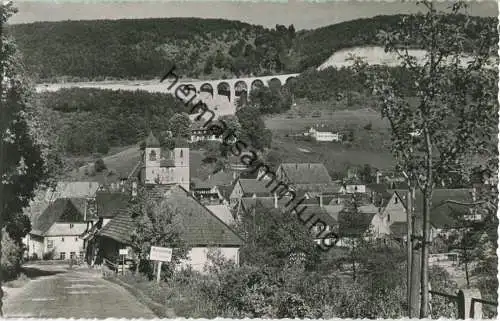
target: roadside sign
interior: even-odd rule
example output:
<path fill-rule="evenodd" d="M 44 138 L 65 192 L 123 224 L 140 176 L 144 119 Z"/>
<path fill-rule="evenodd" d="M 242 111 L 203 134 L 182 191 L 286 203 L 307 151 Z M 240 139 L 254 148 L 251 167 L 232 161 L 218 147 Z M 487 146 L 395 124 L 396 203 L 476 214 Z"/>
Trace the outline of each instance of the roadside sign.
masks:
<path fill-rule="evenodd" d="M 153 261 L 167 262 L 171 262 L 172 252 L 172 248 L 158 247 L 151 247 L 151 249 L 149 259 Z"/>
<path fill-rule="evenodd" d="M 128 255 L 128 249 L 120 249 L 119 251 L 119 255 Z"/>

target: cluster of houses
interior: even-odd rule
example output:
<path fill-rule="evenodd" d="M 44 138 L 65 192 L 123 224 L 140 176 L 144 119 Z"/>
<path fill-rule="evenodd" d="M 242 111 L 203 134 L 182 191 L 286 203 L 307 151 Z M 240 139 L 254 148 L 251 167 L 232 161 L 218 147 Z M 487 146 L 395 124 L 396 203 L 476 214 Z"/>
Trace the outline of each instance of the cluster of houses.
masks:
<path fill-rule="evenodd" d="M 142 157 L 129 174 L 115 182 L 106 185 L 98 182 L 60 182 L 56 188 L 47 192 L 44 199 L 32 205 L 32 230 L 26 238 L 27 256 L 40 259 L 45 258 L 66 260 L 71 258 L 84 260 L 91 265 L 100 264 L 105 260 L 113 262 L 118 261 L 120 249 L 129 249 L 127 259 L 133 259 L 134 245 L 131 235 L 136 223 L 129 210 L 132 202 L 137 196 L 139 188 L 143 188 L 149 197 L 161 202 L 165 202 L 180 214 L 183 228 L 180 236 L 191 249 L 188 256 L 181 264 L 199 271 L 209 262 L 208 255 L 211 249 L 217 249 L 227 258 L 239 263 L 239 250 L 245 242 L 236 231 L 235 225 L 244 213 L 252 213 L 258 204 L 266 209 L 283 208 L 288 201 L 287 196 L 281 198 L 267 186 L 270 178 L 260 172 L 258 178 L 242 178 L 240 170 L 228 170 L 215 173 L 205 180 L 190 177 L 189 147 L 178 143 L 173 150 L 164 150 L 152 133 L 147 138 Z M 390 177 L 386 180 L 380 173 L 375 184 L 365 184 L 353 176 L 344 181 L 333 181 L 323 163 L 282 163 L 275 170 L 277 179 L 293 187 L 296 194 L 305 199 L 304 205 L 310 215 L 314 215 L 327 224 L 329 229 L 339 229 L 339 215 L 355 194 L 360 197 L 359 212 L 363 214 L 363 220 L 358 223 L 374 238 L 405 242 L 407 223 L 406 213 L 408 189 L 402 182 Z M 457 227 L 454 217 L 457 213 L 471 219 L 481 219 L 471 206 L 457 203 L 472 203 L 476 197 L 476 188 L 466 189 L 437 189 L 434 194 L 431 219 L 432 235 L 436 237 Z M 422 195 L 417 192 L 414 211 L 418 219 L 422 214 L 421 203 Z M 341 240 L 339 245 L 346 243 Z"/>

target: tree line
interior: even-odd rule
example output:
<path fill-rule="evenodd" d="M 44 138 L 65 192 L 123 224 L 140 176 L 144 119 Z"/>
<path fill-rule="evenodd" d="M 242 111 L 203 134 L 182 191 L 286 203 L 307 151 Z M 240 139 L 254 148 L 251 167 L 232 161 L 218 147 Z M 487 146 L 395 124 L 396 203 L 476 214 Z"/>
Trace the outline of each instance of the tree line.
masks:
<path fill-rule="evenodd" d="M 222 78 L 246 75 L 263 75 L 275 73 L 300 72 L 321 64 L 335 51 L 355 46 L 382 45 L 377 36 L 380 30 L 390 32 L 398 29 L 403 21 L 417 25 L 419 21 L 404 20 L 406 14 L 354 20 L 312 30 L 295 31 L 294 25 L 287 26 L 278 25 L 274 28 L 266 28 L 237 21 L 192 18 L 138 19 L 107 21 L 82 21 L 40 22 L 7 26 L 7 30 L 15 40 L 24 57 L 24 63 L 37 81 L 126 79 L 151 79 L 159 77 L 174 62 L 183 72 L 185 77 L 203 78 L 208 77 Z M 474 17 L 465 32 L 465 36 L 474 39 L 480 36 L 478 32 L 486 25 L 495 25 L 495 19 Z M 411 47 L 420 48 L 416 36 L 409 40 Z M 462 16 L 448 18 L 452 24 L 461 22 Z"/>

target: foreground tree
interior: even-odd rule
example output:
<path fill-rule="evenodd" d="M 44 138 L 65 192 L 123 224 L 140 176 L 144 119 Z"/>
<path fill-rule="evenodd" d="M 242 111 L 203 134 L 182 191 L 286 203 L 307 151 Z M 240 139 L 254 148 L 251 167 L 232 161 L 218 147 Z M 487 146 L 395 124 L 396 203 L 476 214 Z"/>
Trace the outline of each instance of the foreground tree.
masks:
<path fill-rule="evenodd" d="M 401 65 L 410 72 L 410 94 L 415 99 L 409 99 L 402 87 L 389 73 L 376 73 L 360 60 L 356 61 L 355 68 L 367 81 L 381 108 L 383 117 L 388 118 L 392 131 L 392 149 L 397 162 L 398 169 L 407 173 L 411 185 L 423 192 L 423 233 L 421 243 L 422 254 L 420 288 L 428 289 L 428 268 L 430 233 L 430 211 L 434 186 L 441 183 L 451 172 L 467 177 L 472 166 L 471 158 L 493 159 L 497 157 L 496 129 L 498 108 L 497 99 L 497 77 L 492 67 L 496 65 L 496 44 L 498 36 L 494 25 L 477 25 L 466 16 L 466 4 L 458 1 L 452 5 L 450 13 L 438 12 L 431 1 L 418 2 L 427 9 L 427 13 L 409 16 L 404 19 L 398 32 L 381 34 L 388 52 L 396 53 L 400 59 Z M 420 318 L 429 317 L 429 292 L 424 290 L 421 294 Z M 415 40 L 426 53 L 425 57 L 420 61 L 409 53 L 410 42 Z M 470 33 L 480 34 L 473 41 Z M 466 51 L 469 57 L 463 57 Z"/>
<path fill-rule="evenodd" d="M 240 220 L 237 229 L 245 240 L 245 244 L 241 250 L 242 261 L 257 266 L 283 268 L 291 265 L 304 267 L 309 266 L 314 266 L 318 259 L 320 253 L 310 234 L 305 226 L 299 221 L 295 215 L 273 208 L 267 208 L 257 201 L 254 207 L 243 212 Z"/>
<path fill-rule="evenodd" d="M 146 190 L 140 190 L 137 197 L 128 212 L 136 222 L 136 227 L 131 233 L 132 245 L 137 252 L 136 271 L 139 271 L 140 266 L 147 266 L 144 272 L 148 273 L 151 271 L 149 265 L 147 264 L 151 246 L 156 246 L 174 248 L 172 255 L 172 260 L 169 267 L 171 273 L 174 265 L 179 263 L 187 257 L 188 248 L 179 235 L 183 230 L 181 214 L 178 210 L 171 207 L 167 201 L 158 201 L 148 196 Z"/>
<path fill-rule="evenodd" d="M 0 5 L 0 133 L 0 263 L 4 263 L 2 256 L 2 244 L 4 227 L 8 231 L 14 231 L 24 233 L 30 230 L 29 221 L 22 217 L 23 208 L 27 206 L 34 195 L 35 189 L 45 176 L 46 170 L 43 160 L 43 154 L 38 142 L 34 138 L 36 133 L 31 125 L 28 112 L 30 108 L 29 103 L 29 92 L 27 88 L 27 81 L 23 76 L 19 57 L 14 43 L 3 34 L 3 26 L 11 15 L 16 12 L 11 3 Z M 1 283 L 5 276 L 0 275 L 0 316 L 3 316 L 2 307 L 3 292 L 1 288 Z M 25 235 L 14 235 L 18 239 Z M 23 224 L 20 228 L 19 223 Z"/>

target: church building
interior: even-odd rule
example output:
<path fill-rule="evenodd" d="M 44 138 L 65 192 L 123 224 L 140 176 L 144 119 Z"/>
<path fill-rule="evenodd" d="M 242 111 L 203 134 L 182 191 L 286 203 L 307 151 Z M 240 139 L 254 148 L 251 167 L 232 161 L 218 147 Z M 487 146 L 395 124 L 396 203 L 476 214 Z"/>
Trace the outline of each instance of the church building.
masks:
<path fill-rule="evenodd" d="M 189 158 L 189 147 L 187 142 L 176 141 L 175 147 L 172 151 L 161 147 L 159 141 L 151 131 L 145 142 L 144 165 L 141 174 L 142 182 L 146 185 L 181 185 L 185 190 L 189 191 L 190 183 Z"/>

